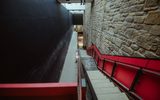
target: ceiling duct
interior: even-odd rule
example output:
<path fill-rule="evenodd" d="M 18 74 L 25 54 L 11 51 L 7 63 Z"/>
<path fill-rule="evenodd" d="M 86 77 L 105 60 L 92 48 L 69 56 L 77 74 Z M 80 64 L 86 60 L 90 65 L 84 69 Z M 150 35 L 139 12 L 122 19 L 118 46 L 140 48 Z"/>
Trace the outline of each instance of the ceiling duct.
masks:
<path fill-rule="evenodd" d="M 79 3 L 83 4 L 88 3 L 90 3 L 94 0 L 57 0 L 58 2 L 63 3 Z"/>

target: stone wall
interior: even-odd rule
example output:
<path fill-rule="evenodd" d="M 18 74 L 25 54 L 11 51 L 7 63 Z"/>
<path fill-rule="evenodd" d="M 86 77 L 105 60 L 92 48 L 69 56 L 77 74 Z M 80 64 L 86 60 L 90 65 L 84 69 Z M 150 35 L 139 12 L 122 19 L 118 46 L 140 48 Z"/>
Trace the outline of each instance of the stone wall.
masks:
<path fill-rule="evenodd" d="M 136 57 L 155 58 L 159 58 L 160 56 L 160 0 L 95 0 L 93 1 L 95 2 L 86 4 L 85 8 L 84 21 L 84 31 L 85 43 L 88 47 L 92 43 L 96 45 L 102 53 L 114 55 L 119 55 Z"/>

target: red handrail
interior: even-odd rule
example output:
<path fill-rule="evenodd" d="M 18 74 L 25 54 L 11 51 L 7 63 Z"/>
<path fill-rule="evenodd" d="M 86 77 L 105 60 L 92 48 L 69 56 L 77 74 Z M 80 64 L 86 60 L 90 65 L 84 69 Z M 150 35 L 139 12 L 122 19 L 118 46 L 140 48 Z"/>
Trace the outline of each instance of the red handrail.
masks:
<path fill-rule="evenodd" d="M 13 99 L 17 100 L 22 100 L 28 98 L 30 100 L 30 99 L 45 100 L 52 100 L 50 99 L 59 100 L 73 100 L 77 99 L 77 83 L 20 83 L 22 84 L 19 83 L 15 84 L 0 84 L 0 99 L 12 100 Z"/>

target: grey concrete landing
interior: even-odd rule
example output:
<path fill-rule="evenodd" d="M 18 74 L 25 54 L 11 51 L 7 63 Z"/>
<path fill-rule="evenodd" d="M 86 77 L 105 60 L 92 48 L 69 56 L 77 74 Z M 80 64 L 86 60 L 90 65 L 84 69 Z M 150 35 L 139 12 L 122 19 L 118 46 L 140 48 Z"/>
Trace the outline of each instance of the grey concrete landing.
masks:
<path fill-rule="evenodd" d="M 97 70 L 97 67 L 94 60 L 91 56 L 87 55 L 86 51 L 81 49 L 80 51 L 79 49 L 81 63 L 82 63 L 84 67 L 85 65 L 85 69 L 86 71 L 91 70 Z"/>
<path fill-rule="evenodd" d="M 77 63 L 75 63 L 76 59 L 77 44 L 77 34 L 78 33 L 74 32 L 73 33 L 69 46 L 67 54 L 65 60 L 61 74 L 61 76 L 59 82 L 77 82 Z"/>

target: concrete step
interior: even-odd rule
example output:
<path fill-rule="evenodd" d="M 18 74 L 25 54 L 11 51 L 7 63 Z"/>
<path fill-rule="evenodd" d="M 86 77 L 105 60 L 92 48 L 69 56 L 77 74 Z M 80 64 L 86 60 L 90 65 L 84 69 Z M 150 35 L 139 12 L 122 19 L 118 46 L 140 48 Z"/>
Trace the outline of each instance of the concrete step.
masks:
<path fill-rule="evenodd" d="M 92 83 L 105 83 L 112 82 L 108 79 L 102 80 L 103 79 L 98 79 L 94 80 L 91 80 Z"/>
<path fill-rule="evenodd" d="M 104 79 L 105 81 L 106 78 L 107 77 L 102 74 L 98 73 L 93 73 L 89 71 L 87 71 L 88 77 L 91 79 L 89 80 L 98 79 Z"/>
<path fill-rule="evenodd" d="M 87 71 L 88 75 L 97 76 L 95 75 L 99 75 L 106 76 L 103 74 L 98 70 L 94 70 L 92 71 Z"/>
<path fill-rule="evenodd" d="M 109 83 L 102 82 L 104 83 L 94 83 L 92 84 L 93 88 L 104 88 L 111 87 L 115 87 L 115 85 L 111 82 L 107 82 Z M 92 82 L 91 81 L 91 83 L 92 83 Z"/>
<path fill-rule="evenodd" d="M 105 94 L 103 95 L 108 94 L 112 94 L 121 93 L 121 92 L 118 87 L 104 87 L 106 88 L 103 87 L 101 88 L 94 88 L 96 95 L 98 95 Z"/>
<path fill-rule="evenodd" d="M 128 100 L 128 98 L 125 93 L 118 93 L 116 94 L 107 94 L 97 95 L 98 100 Z"/>

